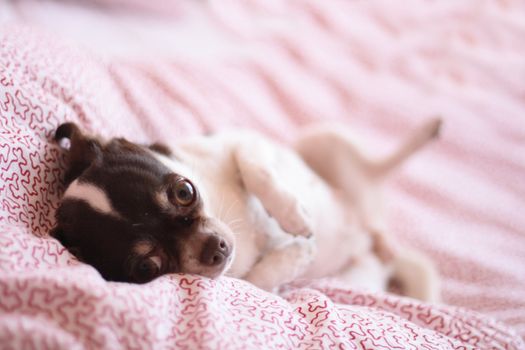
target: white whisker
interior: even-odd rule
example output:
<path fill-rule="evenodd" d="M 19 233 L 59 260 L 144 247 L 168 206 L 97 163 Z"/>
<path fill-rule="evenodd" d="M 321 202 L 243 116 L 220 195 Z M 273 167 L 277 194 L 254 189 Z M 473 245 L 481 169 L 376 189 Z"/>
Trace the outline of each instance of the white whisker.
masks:
<path fill-rule="evenodd" d="M 227 218 L 229 214 L 231 209 L 239 202 L 239 200 L 235 200 L 235 201 L 231 203 L 231 204 L 227 210 L 225 216 L 225 218 Z"/>
<path fill-rule="evenodd" d="M 224 221 L 224 219 L 222 215 L 223 214 L 224 204 L 224 195 L 222 195 L 220 200 L 219 202 L 219 206 L 217 212 L 217 217 L 220 221 Z"/>
<path fill-rule="evenodd" d="M 236 223 L 241 223 L 245 220 L 238 218 L 236 219 L 234 219 L 228 222 L 228 226 L 232 225 Z"/>
<path fill-rule="evenodd" d="M 242 223 L 245 221 L 242 219 L 235 219 L 233 220 L 229 221 L 227 225 L 234 234 L 238 234 L 236 231 L 242 227 Z"/>

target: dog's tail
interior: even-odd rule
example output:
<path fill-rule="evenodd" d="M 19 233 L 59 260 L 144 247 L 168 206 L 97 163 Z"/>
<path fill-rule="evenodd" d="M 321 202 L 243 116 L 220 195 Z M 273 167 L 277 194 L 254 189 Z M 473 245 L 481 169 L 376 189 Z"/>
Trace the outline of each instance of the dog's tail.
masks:
<path fill-rule="evenodd" d="M 405 250 L 396 255 L 392 263 L 393 270 L 390 280 L 390 289 L 399 294 L 428 302 L 440 302 L 440 289 L 438 273 L 436 268 L 430 259 L 421 253 L 411 250 Z"/>

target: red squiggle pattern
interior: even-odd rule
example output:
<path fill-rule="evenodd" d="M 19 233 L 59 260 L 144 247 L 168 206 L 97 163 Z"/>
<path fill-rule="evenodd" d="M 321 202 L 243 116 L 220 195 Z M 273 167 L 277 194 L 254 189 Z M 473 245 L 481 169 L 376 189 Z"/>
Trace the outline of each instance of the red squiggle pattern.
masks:
<path fill-rule="evenodd" d="M 167 348 L 264 348 L 268 347 L 293 349 L 344 348 L 352 349 L 385 347 L 390 348 L 467 349 L 495 347 L 509 349 L 518 349 L 524 345 L 514 333 L 497 322 L 475 313 L 453 307 L 430 305 L 394 296 L 368 294 L 337 287 L 332 283 L 320 281 L 287 286 L 280 297 L 260 290 L 243 281 L 224 277 L 216 281 L 189 275 L 175 275 L 162 277 L 144 286 L 105 282 L 94 269 L 75 261 L 56 241 L 28 234 L 24 229 L 13 226 L 0 228 L 0 270 L 2 274 L 0 281 L 0 342 L 15 347 L 26 343 L 48 349 L 75 347 L 108 348 L 121 347 L 139 349 L 156 347 Z"/>
<path fill-rule="evenodd" d="M 485 298 L 505 310 L 522 309 L 524 288 L 519 275 L 522 218 L 510 219 L 507 210 L 520 202 L 507 192 L 525 193 L 517 180 L 523 167 L 519 153 L 512 153 L 514 144 L 523 138 L 523 130 L 512 118 L 503 124 L 495 122 L 495 113 L 451 88 L 446 80 L 428 81 L 399 56 L 393 58 L 391 66 L 378 61 L 388 54 L 357 40 L 347 19 L 337 14 L 351 6 L 342 2 L 327 6 L 313 0 L 276 10 L 256 1 L 240 6 L 227 1 L 210 13 L 220 30 L 237 34 L 239 40 L 255 41 L 261 58 L 241 57 L 207 66 L 174 59 L 157 64 L 102 60 L 29 27 L 11 26 L 0 29 L 0 345 L 5 348 L 73 349 L 78 348 L 180 348 L 241 349 L 252 348 L 315 349 L 397 349 L 524 349 L 525 345 L 513 329 L 484 314 L 453 306 L 425 304 L 394 296 L 356 291 L 335 281 L 304 281 L 287 285 L 279 296 L 264 292 L 239 279 L 223 278 L 215 281 L 188 275 L 169 275 L 143 286 L 105 282 L 93 268 L 77 262 L 57 241 L 47 236 L 61 192 L 62 155 L 50 141 L 53 130 L 64 120 L 75 121 L 88 131 L 107 136 L 122 135 L 142 143 L 157 137 L 166 142 L 182 134 L 218 129 L 229 125 L 252 126 L 284 140 L 292 137 L 296 126 L 328 115 L 333 119 L 351 120 L 340 115 L 354 115 L 357 129 L 389 136 L 414 123 L 412 106 L 415 97 L 432 107 L 433 96 L 419 95 L 410 88 L 394 84 L 399 100 L 389 101 L 390 95 L 360 88 L 367 78 L 386 85 L 398 74 L 431 89 L 456 91 L 448 109 L 460 125 L 468 125 L 467 105 L 484 117 L 491 127 L 477 129 L 482 135 L 490 130 L 500 130 L 480 143 L 470 133 L 445 140 L 433 155 L 444 171 L 441 182 L 428 180 L 432 175 L 415 166 L 414 172 L 393 184 L 400 206 L 394 210 L 397 230 L 425 248 L 441 263 L 446 301 L 487 311 L 492 309 L 478 300 Z M 235 12 L 246 19 L 288 7 L 308 35 L 295 38 L 293 30 L 259 32 L 250 22 L 230 20 Z M 475 189 L 497 195 L 502 211 L 493 215 L 468 196 L 459 196 L 460 188 L 445 185 L 457 177 L 451 170 L 459 166 L 481 183 Z M 376 26 L 379 35 L 402 35 L 405 29 L 389 22 L 405 15 L 398 13 L 382 19 L 377 8 L 360 5 L 348 13 Z M 433 56 L 434 60 L 422 61 L 437 70 L 455 70 L 431 48 L 433 40 L 416 50 L 418 57 Z M 473 231 L 487 254 L 462 254 L 453 250 L 468 245 Z M 481 60 L 454 75 L 490 79 L 472 70 L 489 71 Z M 512 76 L 494 75 L 511 95 L 521 91 Z M 479 216 L 495 230 L 475 230 L 463 220 L 475 221 Z M 444 205 L 448 200 L 461 208 L 461 218 L 453 216 L 459 212 Z M 497 264 L 515 253 L 515 265 Z M 489 263 L 478 259 L 505 250 Z M 377 79 L 388 68 L 396 72 L 389 78 Z M 453 237 L 452 224 L 465 229 Z M 493 231 L 506 240 L 491 240 Z M 523 317 L 513 317 L 515 324 L 522 324 Z M 515 155 L 511 160 L 501 157 L 503 153 Z M 328 56 L 334 58 L 330 65 L 324 64 Z M 494 288 L 500 282 L 504 291 Z"/>

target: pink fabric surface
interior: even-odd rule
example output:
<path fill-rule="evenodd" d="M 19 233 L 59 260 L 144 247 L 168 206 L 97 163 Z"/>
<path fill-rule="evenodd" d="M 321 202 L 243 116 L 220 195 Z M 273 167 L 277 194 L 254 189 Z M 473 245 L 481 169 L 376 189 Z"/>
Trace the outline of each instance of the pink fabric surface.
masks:
<path fill-rule="evenodd" d="M 225 50 L 218 59 L 204 60 L 175 55 L 149 59 L 106 57 L 64 43 L 54 34 L 42 34 L 39 27 L 4 26 L 0 32 L 0 202 L 0 343 L 17 348 L 24 344 L 52 348 L 173 347 L 244 348 L 243 343 L 256 347 L 308 348 L 331 347 L 354 348 L 395 347 L 514 348 L 525 348 L 517 334 L 525 336 L 525 232 L 524 205 L 525 185 L 525 83 L 525 11 L 521 2 L 456 1 L 425 2 L 409 1 L 402 8 L 387 2 L 282 2 L 278 1 L 209 2 L 205 18 L 236 49 Z M 391 233 L 405 244 L 422 249 L 437 262 L 443 279 L 444 302 L 453 306 L 427 305 L 408 299 L 357 291 L 333 281 L 306 281 L 288 286 L 280 297 L 259 290 L 242 281 L 225 278 L 215 281 L 189 276 L 165 276 L 146 286 L 107 283 L 92 269 L 75 261 L 56 241 L 47 237 L 61 190 L 60 151 L 49 141 L 54 128 L 65 119 L 75 121 L 90 131 L 107 136 L 121 135 L 140 142 L 159 140 L 169 143 L 183 135 L 237 126 L 253 127 L 283 141 L 291 140 L 301 125 L 330 120 L 347 123 L 371 151 L 384 152 L 423 117 L 440 113 L 446 121 L 441 140 L 413 158 L 386 186 Z"/>

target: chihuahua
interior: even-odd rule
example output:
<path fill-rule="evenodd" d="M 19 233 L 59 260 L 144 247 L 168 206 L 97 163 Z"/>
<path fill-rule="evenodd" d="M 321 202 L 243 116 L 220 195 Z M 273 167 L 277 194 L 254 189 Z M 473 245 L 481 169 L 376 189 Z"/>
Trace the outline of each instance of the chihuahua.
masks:
<path fill-rule="evenodd" d="M 425 122 L 411 133 L 391 155 L 378 160 L 371 159 L 358 150 L 345 127 L 322 125 L 303 130 L 293 145 L 281 145 L 253 131 L 229 131 L 210 136 L 193 137 L 177 143 L 173 149 L 161 144 L 140 145 L 121 138 L 105 140 L 85 134 L 73 123 L 61 124 L 56 131 L 55 140 L 67 154 L 66 189 L 56 214 L 57 224 L 52 234 L 80 260 L 94 266 L 106 280 L 145 283 L 165 274 L 181 272 L 213 278 L 223 275 L 242 278 L 265 290 L 276 291 L 281 285 L 299 278 L 335 277 L 355 287 L 378 291 L 395 289 L 399 294 L 434 302 L 439 298 L 438 277 L 433 264 L 420 253 L 398 247 L 387 234 L 381 209 L 380 185 L 382 180 L 416 151 L 438 135 L 441 121 L 436 117 Z"/>

